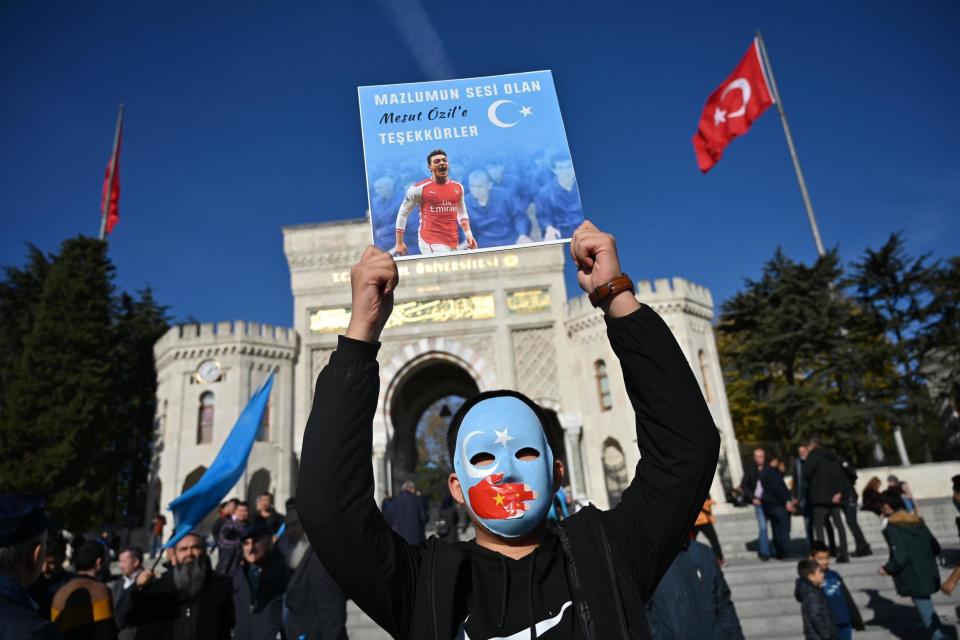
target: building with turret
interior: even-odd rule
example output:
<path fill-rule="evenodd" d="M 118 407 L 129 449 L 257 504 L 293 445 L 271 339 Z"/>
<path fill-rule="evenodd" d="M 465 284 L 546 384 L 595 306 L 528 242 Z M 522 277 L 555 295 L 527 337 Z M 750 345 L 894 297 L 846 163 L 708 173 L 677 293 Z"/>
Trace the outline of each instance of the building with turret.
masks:
<path fill-rule="evenodd" d="M 545 245 L 516 249 L 401 261 L 394 311 L 381 339 L 379 400 L 373 427 L 373 465 L 378 502 L 415 474 L 419 460 L 418 433 L 424 414 L 448 398 L 464 398 L 496 387 L 516 389 L 536 400 L 549 413 L 548 438 L 565 466 L 573 497 L 606 507 L 618 501 L 639 460 L 633 416 L 618 363 L 606 339 L 602 315 L 582 296 L 568 299 L 563 270 L 566 245 Z M 350 318 L 349 270 L 370 240 L 369 221 L 358 219 L 283 228 L 283 236 L 293 295 L 294 327 L 287 329 L 243 321 L 173 327 L 155 346 L 158 375 L 158 449 L 148 517 L 198 480 L 215 455 L 243 407 L 271 369 L 279 372 L 268 409 L 245 474 L 231 495 L 250 499 L 269 489 L 280 504 L 294 494 L 301 442 L 312 403 L 316 376 L 328 360 Z M 638 300 L 653 307 L 670 326 L 695 373 L 722 438 L 721 460 L 712 488 L 713 499 L 723 502 L 726 487 L 739 483 L 742 472 L 712 326 L 713 302 L 709 290 L 680 278 L 636 282 Z"/>

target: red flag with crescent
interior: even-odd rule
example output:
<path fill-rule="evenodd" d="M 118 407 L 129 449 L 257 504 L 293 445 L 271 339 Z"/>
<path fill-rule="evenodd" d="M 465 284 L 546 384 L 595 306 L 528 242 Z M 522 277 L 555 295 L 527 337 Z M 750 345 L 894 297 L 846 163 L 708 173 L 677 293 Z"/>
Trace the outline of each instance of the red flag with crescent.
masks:
<path fill-rule="evenodd" d="M 499 484 L 504 478 L 504 473 L 497 473 L 486 477 L 468 490 L 470 501 L 470 506 L 478 517 L 490 519 L 508 519 L 521 517 L 526 509 L 525 500 L 533 500 L 536 496 L 534 492 L 523 483 L 511 483 Z"/>
<path fill-rule="evenodd" d="M 760 117 L 774 102 L 763 64 L 758 41 L 755 39 L 746 54 L 732 73 L 708 98 L 700 119 L 697 133 L 692 137 L 699 169 L 706 174 L 719 160 L 726 146 L 735 138 L 746 133 L 754 121 Z"/>
<path fill-rule="evenodd" d="M 102 194 L 101 207 L 102 214 L 105 218 L 104 229 L 106 234 L 110 234 L 119 220 L 120 175 L 119 170 L 120 151 L 122 140 L 122 118 L 118 122 L 115 143 L 110 159 L 106 168 Z"/>

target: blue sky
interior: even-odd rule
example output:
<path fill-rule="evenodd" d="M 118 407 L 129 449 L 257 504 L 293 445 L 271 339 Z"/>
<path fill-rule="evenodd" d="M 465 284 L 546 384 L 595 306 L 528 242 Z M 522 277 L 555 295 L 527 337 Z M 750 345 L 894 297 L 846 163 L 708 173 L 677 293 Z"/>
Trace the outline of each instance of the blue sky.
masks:
<path fill-rule="evenodd" d="M 911 251 L 943 257 L 960 253 L 960 45 L 960 6 L 956 2 L 770 3 L 455 3 L 351 2 L 347 3 L 207 3 L 5 2 L 0 13 L 0 264 L 22 264 L 27 241 L 53 251 L 66 236 L 97 233 L 99 197 L 119 101 L 128 105 L 121 173 L 121 220 L 109 244 L 119 286 L 129 291 L 149 284 L 179 319 L 192 315 L 204 321 L 247 319 L 290 325 L 292 305 L 280 226 L 362 216 L 366 205 L 356 86 L 552 69 L 587 216 L 618 237 L 626 269 L 634 278 L 682 276 L 711 288 L 718 302 L 728 297 L 781 245 L 794 258 L 808 262 L 816 257 L 777 113 L 770 109 L 706 177 L 698 172 L 690 141 L 706 98 L 737 64 L 757 27 L 764 33 L 826 243 L 848 260 L 902 228 Z"/>

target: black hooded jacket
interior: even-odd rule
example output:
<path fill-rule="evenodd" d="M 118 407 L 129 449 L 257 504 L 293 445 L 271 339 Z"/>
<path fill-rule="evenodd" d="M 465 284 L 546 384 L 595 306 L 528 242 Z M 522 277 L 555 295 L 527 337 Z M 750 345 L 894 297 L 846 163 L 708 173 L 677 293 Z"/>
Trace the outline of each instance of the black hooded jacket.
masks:
<path fill-rule="evenodd" d="M 718 457 L 719 437 L 698 384 L 680 348 L 666 324 L 651 308 L 645 306 L 626 317 L 606 320 L 608 337 L 622 367 L 626 388 L 636 415 L 637 441 L 642 457 L 631 485 L 623 492 L 620 504 L 606 512 L 587 506 L 549 531 L 536 551 L 517 561 L 482 548 L 474 542 L 447 543 L 432 537 L 422 546 L 411 546 L 388 527 L 375 501 L 372 459 L 372 427 L 379 391 L 379 374 L 375 359 L 379 345 L 341 338 L 337 350 L 319 376 L 302 449 L 297 501 L 302 523 L 314 550 L 347 595 L 394 638 L 436 639 L 508 637 L 535 628 L 534 637 L 602 639 L 650 638 L 643 605 L 685 541 L 710 487 Z"/>

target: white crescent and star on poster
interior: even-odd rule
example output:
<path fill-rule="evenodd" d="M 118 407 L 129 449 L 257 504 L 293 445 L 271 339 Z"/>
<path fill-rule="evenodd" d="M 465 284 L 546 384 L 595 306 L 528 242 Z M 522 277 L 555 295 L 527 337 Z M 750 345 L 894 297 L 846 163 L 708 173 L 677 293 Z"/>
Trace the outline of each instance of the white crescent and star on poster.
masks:
<path fill-rule="evenodd" d="M 730 118 L 743 117 L 751 97 L 751 87 L 749 81 L 745 78 L 741 77 L 734 80 L 729 83 L 721 94 L 721 101 L 731 90 L 740 90 L 742 95 L 742 102 L 740 108 L 729 113 L 717 106 L 714 113 L 714 124 L 718 125 Z"/>
<path fill-rule="evenodd" d="M 491 123 L 498 127 L 505 128 L 510 128 L 519 123 L 519 120 L 511 122 L 504 122 L 498 115 L 497 111 L 502 105 L 509 104 L 516 105 L 514 101 L 506 99 L 499 99 L 490 104 L 487 111 L 487 116 Z M 533 114 L 532 108 L 528 106 L 523 106 L 518 112 L 524 118 Z"/>

